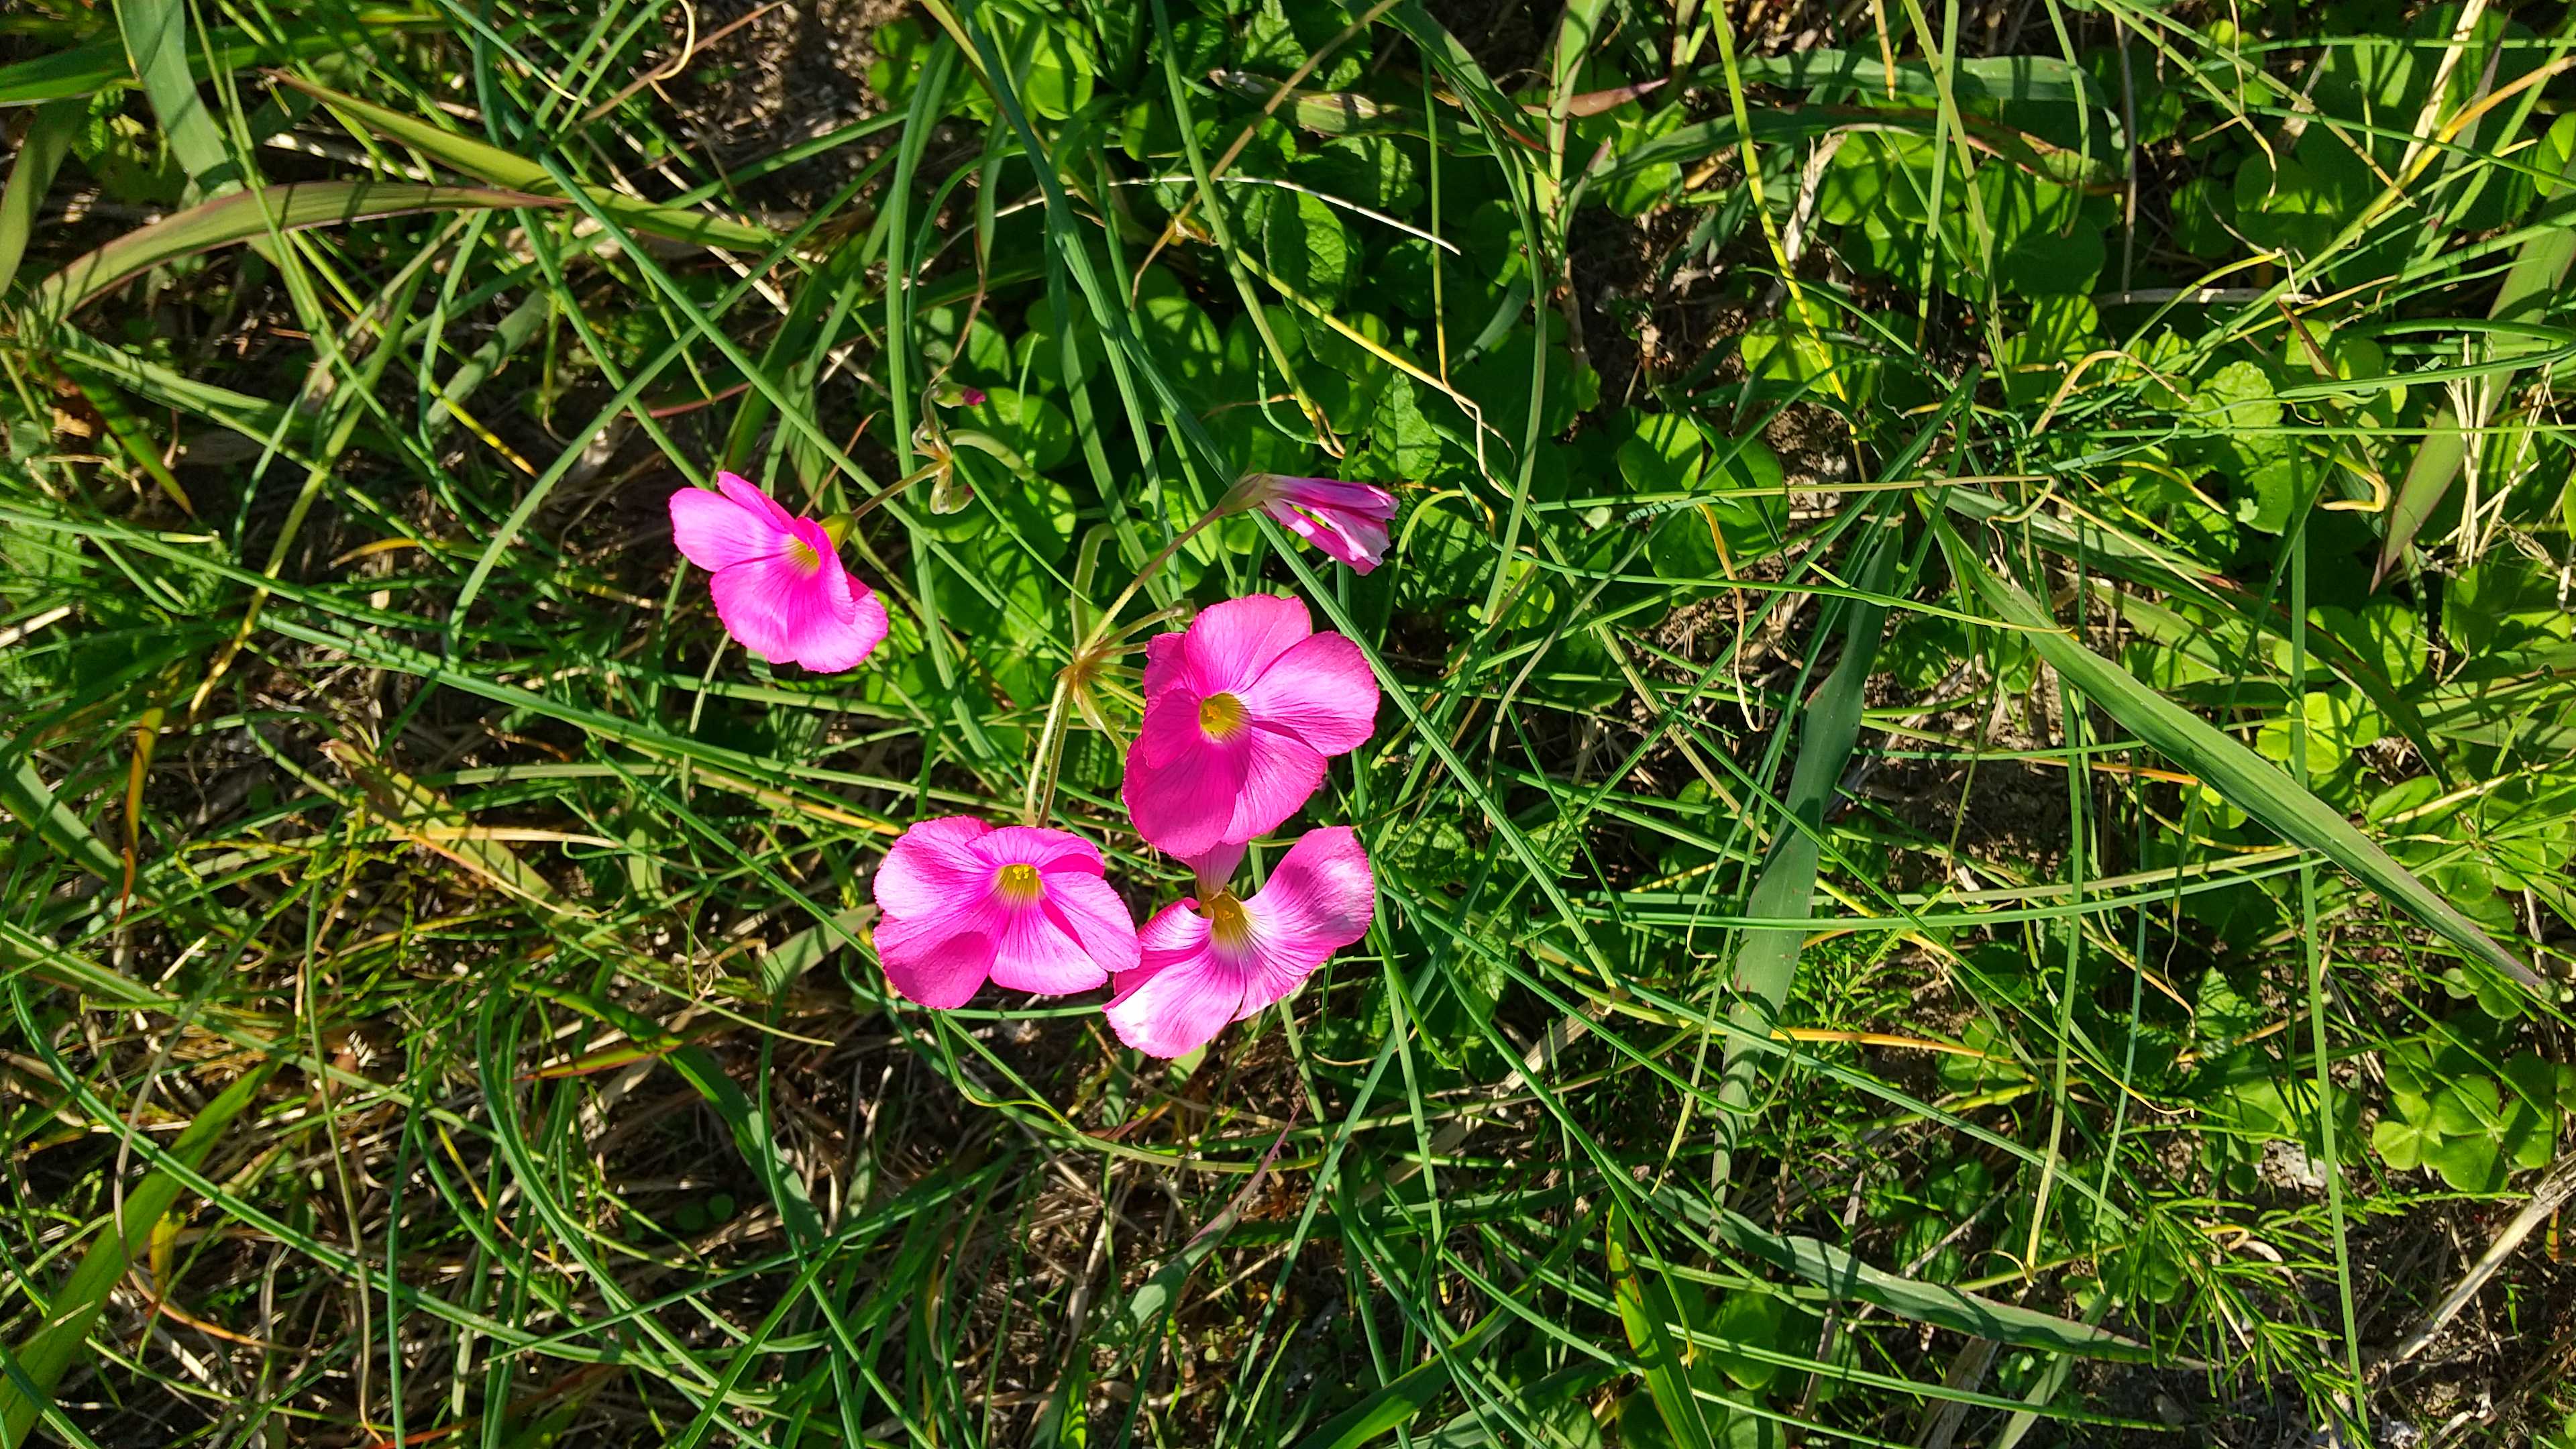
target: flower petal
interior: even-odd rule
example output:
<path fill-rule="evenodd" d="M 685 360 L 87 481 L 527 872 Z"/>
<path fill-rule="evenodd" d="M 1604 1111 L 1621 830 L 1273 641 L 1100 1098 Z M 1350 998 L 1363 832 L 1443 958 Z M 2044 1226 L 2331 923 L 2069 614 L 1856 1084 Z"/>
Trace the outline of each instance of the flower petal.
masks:
<path fill-rule="evenodd" d="M 1198 724 L 1196 701 L 1177 689 L 1152 699 L 1126 761 L 1121 795 L 1137 830 L 1150 845 L 1180 857 L 1199 854 L 1220 841 L 1230 821 L 1249 766 L 1244 753 L 1208 740 Z"/>
<path fill-rule="evenodd" d="M 1325 756 L 1305 743 L 1265 730 L 1248 729 L 1228 744 L 1244 755 L 1247 765 L 1231 820 L 1218 839 L 1224 842 L 1247 842 L 1276 828 L 1296 813 L 1323 783 L 1327 768 Z"/>
<path fill-rule="evenodd" d="M 824 570 L 834 576 L 832 610 L 836 617 L 806 632 L 799 640 L 794 662 L 815 673 L 838 673 L 857 667 L 883 641 L 889 631 L 889 618 L 882 598 L 864 584 L 846 575 L 835 556 L 825 555 Z"/>
<path fill-rule="evenodd" d="M 1277 523 L 1359 574 L 1369 573 L 1380 563 L 1390 541 L 1386 526 L 1346 513 L 1331 510 L 1307 511 L 1283 502 L 1269 505 L 1266 510 Z"/>
<path fill-rule="evenodd" d="M 990 968 L 991 980 L 1004 988 L 1049 995 L 1059 995 L 1096 988 L 1109 980 L 1109 972 L 1060 921 L 1057 913 L 1046 909 L 1057 889 L 1052 883 L 1045 899 L 998 906 L 1003 925 Z M 1085 881 L 1086 877 L 1064 877 L 1067 883 Z M 1105 881 L 1090 881 L 1108 891 Z M 1117 963 L 1127 965 L 1132 956 Z"/>
<path fill-rule="evenodd" d="M 1200 696 L 1239 691 L 1251 685 L 1272 662 L 1313 631 L 1305 603 L 1290 596 L 1256 594 L 1223 601 L 1200 612 L 1183 636 L 1184 679 Z"/>
<path fill-rule="evenodd" d="M 1379 700 L 1379 685 L 1357 644 L 1337 632 L 1314 634 L 1282 654 L 1241 697 L 1246 722 L 1260 729 L 1285 734 L 1328 756 L 1352 751 L 1370 737 Z"/>
<path fill-rule="evenodd" d="M 1248 841 L 1221 842 L 1204 852 L 1185 858 L 1184 863 L 1191 868 L 1202 893 L 1212 895 L 1228 883 L 1245 855 Z"/>
<path fill-rule="evenodd" d="M 1098 986 L 1109 974 L 1136 970 L 1141 958 L 1140 939 L 1127 906 L 1116 890 L 1099 876 L 1070 869 L 1044 873 L 1046 894 L 1041 905 L 1057 928 L 1067 934 L 1102 972 L 1085 986 Z"/>
<path fill-rule="evenodd" d="M 854 666 L 883 639 L 886 623 L 883 605 L 870 590 L 862 601 L 819 524 L 794 518 L 783 551 L 716 571 L 710 583 L 720 617 L 733 637 L 771 664 L 802 663 L 812 670 L 835 671 Z"/>
<path fill-rule="evenodd" d="M 675 545 L 686 558 L 703 569 L 717 571 L 777 552 L 784 545 L 783 531 L 773 526 L 766 517 L 717 494 L 691 485 L 674 490 L 668 502 Z"/>
<path fill-rule="evenodd" d="M 1120 976 L 1117 993 L 1104 1010 L 1113 1028 L 1126 1045 L 1153 1056 L 1169 1058 L 1185 1055 L 1212 1040 L 1239 1012 L 1245 989 L 1241 971 L 1222 962 L 1210 951 L 1208 924 L 1187 901 L 1174 903 L 1150 921 L 1143 934 L 1148 944 L 1140 969 Z"/>
<path fill-rule="evenodd" d="M 748 561 L 715 572 L 710 583 L 719 616 L 729 634 L 749 651 L 774 664 L 792 663 L 798 638 L 794 624 L 827 604 L 802 598 L 809 593 L 820 595 L 824 588 L 818 573 L 801 568 L 783 553 Z"/>
<path fill-rule="evenodd" d="M 741 475 L 727 471 L 719 471 L 716 484 L 723 495 L 754 515 L 765 520 L 775 529 L 785 531 L 797 520 L 797 516 L 772 499 L 760 488 Z"/>
<path fill-rule="evenodd" d="M 1373 917 L 1375 900 L 1372 868 L 1354 830 L 1344 825 L 1310 831 L 1293 846 L 1259 891 L 1243 905 L 1251 927 L 1255 972 L 1246 984 L 1241 1014 L 1247 1016 L 1291 994 L 1333 951 L 1362 939 Z"/>
<path fill-rule="evenodd" d="M 887 918 L 923 918 L 977 907 L 991 888 L 994 868 L 973 845 L 994 831 L 973 815 L 957 815 L 924 820 L 911 825 L 887 852 L 871 883 L 874 900 Z"/>
<path fill-rule="evenodd" d="M 921 1005 L 950 1010 L 970 1000 L 993 970 L 1006 924 L 999 911 L 980 904 L 968 909 L 908 918 L 886 918 L 875 930 L 873 941 L 890 986 L 900 995 Z"/>
<path fill-rule="evenodd" d="M 1301 742 L 1267 730 L 1247 729 L 1226 742 L 1210 741 L 1197 726 L 1195 705 L 1176 691 L 1149 707 L 1146 726 L 1128 757 L 1122 796 L 1139 833 L 1156 848 L 1185 859 L 1201 856 L 1220 844 L 1246 842 L 1272 829 L 1294 814 L 1323 782 L 1325 757 Z M 1157 731 L 1157 712 L 1164 715 L 1154 747 L 1148 748 L 1145 734 Z M 1184 708 L 1189 718 L 1176 726 L 1169 716 Z"/>
<path fill-rule="evenodd" d="M 1099 878 L 1105 869 L 1100 851 L 1092 842 L 1073 832 L 1043 827 L 1006 826 L 995 828 L 979 840 L 975 853 L 994 869 L 1009 864 L 1029 864 L 1046 873 L 1075 872 Z"/>
<path fill-rule="evenodd" d="M 1153 636 L 1147 643 L 1147 659 L 1142 678 L 1142 693 L 1149 701 L 1175 687 L 1186 688 L 1184 634 L 1178 631 Z"/>

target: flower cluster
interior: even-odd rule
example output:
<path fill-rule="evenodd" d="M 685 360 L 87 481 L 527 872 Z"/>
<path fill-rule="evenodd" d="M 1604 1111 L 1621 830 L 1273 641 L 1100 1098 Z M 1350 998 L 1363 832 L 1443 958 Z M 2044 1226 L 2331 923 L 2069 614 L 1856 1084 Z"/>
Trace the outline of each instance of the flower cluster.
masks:
<path fill-rule="evenodd" d="M 1238 895 L 1233 878 L 1251 843 L 1292 818 L 1323 783 L 1328 758 L 1355 750 L 1372 735 L 1379 686 L 1358 646 L 1338 633 L 1315 631 L 1305 604 L 1290 597 L 1251 594 L 1205 608 L 1186 629 L 1148 642 L 1142 725 L 1126 756 L 1122 799 L 1141 838 L 1193 867 L 1199 892 L 1166 905 L 1139 931 L 1106 875 L 1099 848 L 1073 832 L 1030 825 L 997 828 L 968 815 L 925 820 L 910 827 L 889 851 L 872 885 L 881 916 L 874 943 L 892 990 L 926 1007 L 961 1007 L 988 980 L 1009 989 L 1056 996 L 1112 986 L 1104 1014 L 1125 1044 L 1154 1056 L 1180 1057 L 1293 992 L 1335 951 L 1363 937 L 1374 915 L 1374 875 L 1355 831 L 1346 825 L 1314 829 L 1293 843 L 1257 891 Z M 675 540 L 684 556 L 709 571 L 716 609 L 729 634 L 763 659 L 827 672 L 855 667 L 888 633 L 884 602 L 843 569 L 836 548 L 849 516 L 819 521 L 793 516 L 740 476 L 722 473 L 717 493 L 685 487 L 670 499 Z M 1256 474 L 1243 480 L 1210 517 L 1257 508 L 1360 573 L 1381 561 L 1395 509 L 1393 495 L 1372 485 Z"/>

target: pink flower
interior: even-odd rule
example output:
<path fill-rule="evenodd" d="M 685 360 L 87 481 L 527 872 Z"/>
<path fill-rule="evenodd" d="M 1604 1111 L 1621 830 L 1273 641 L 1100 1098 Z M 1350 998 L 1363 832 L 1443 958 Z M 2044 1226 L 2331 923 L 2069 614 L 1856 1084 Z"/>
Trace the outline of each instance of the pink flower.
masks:
<path fill-rule="evenodd" d="M 1121 975 L 1105 1014 L 1123 1042 L 1152 1056 L 1181 1057 L 1213 1039 L 1228 1022 L 1245 1019 L 1292 994 L 1333 951 L 1362 939 L 1374 914 L 1372 869 L 1355 832 L 1345 825 L 1312 830 L 1291 847 L 1263 888 L 1246 901 L 1219 890 L 1202 910 L 1197 899 L 1181 899 L 1155 916 L 1142 931 L 1142 962 Z"/>
<path fill-rule="evenodd" d="M 1067 831 L 1026 827 L 993 828 L 970 816 L 952 816 L 915 823 L 890 849 L 873 882 L 873 895 L 883 914 L 873 939 L 892 989 L 910 1000 L 939 1009 L 962 1006 L 988 978 L 1008 989 L 1053 995 L 1098 988 L 1112 972 L 1134 970 L 1140 956 L 1137 932 L 1124 902 L 1103 878 L 1102 856 L 1091 843 Z"/>
<path fill-rule="evenodd" d="M 844 570 L 834 541 L 821 523 L 791 515 L 746 479 L 729 472 L 718 473 L 720 495 L 690 486 L 676 490 L 669 501 L 675 544 L 690 561 L 709 571 L 718 614 L 730 636 L 772 665 L 793 662 L 815 672 L 840 672 L 858 666 L 888 633 L 888 617 L 882 599 Z"/>
<path fill-rule="evenodd" d="M 1261 473 L 1248 475 L 1239 486 L 1243 506 L 1260 505 L 1275 521 L 1362 575 L 1379 564 L 1389 543 L 1388 525 L 1398 512 L 1392 492 L 1372 484 Z"/>
<path fill-rule="evenodd" d="M 1185 858 L 1207 855 L 1216 845 L 1244 843 L 1286 821 L 1322 783 L 1327 756 L 1350 752 L 1370 737 L 1378 701 L 1378 685 L 1358 647 L 1339 633 L 1314 634 L 1306 607 L 1294 598 L 1253 594 L 1202 610 L 1186 632 L 1152 639 L 1143 681 L 1146 706 L 1138 738 L 1127 756 L 1123 796 L 1139 834 L 1160 850 Z"/>

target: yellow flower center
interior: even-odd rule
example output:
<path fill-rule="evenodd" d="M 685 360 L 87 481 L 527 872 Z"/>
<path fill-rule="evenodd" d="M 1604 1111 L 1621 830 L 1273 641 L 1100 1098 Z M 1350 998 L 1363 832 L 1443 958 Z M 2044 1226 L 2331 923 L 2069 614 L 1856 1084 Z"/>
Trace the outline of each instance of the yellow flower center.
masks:
<path fill-rule="evenodd" d="M 788 546 L 787 556 L 793 566 L 803 573 L 812 574 L 821 567 L 821 555 L 813 545 L 801 538 L 792 538 Z"/>
<path fill-rule="evenodd" d="M 996 874 L 995 887 L 1007 904 L 1024 905 L 1035 902 L 1044 895 L 1044 887 L 1037 868 L 1024 862 L 1003 866 Z"/>
<path fill-rule="evenodd" d="M 1233 950 L 1241 950 L 1250 944 L 1251 924 L 1241 901 L 1230 891 L 1222 891 L 1206 905 L 1205 910 L 1214 944 Z"/>
<path fill-rule="evenodd" d="M 1212 740 L 1223 741 L 1242 729 L 1244 722 L 1244 707 L 1239 698 L 1231 693 L 1218 693 L 1203 699 L 1199 711 L 1202 730 Z"/>

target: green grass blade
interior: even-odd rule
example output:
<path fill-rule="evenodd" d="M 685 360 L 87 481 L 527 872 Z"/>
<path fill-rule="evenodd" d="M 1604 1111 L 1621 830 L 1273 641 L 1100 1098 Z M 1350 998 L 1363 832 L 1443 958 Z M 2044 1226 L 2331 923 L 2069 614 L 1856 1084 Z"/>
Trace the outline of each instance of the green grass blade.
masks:
<path fill-rule="evenodd" d="M 306 94 L 341 114 L 356 129 L 367 130 L 412 147 L 444 166 L 498 185 L 542 196 L 559 190 L 545 166 L 421 119 L 339 93 L 293 76 L 279 75 L 278 82 Z M 719 216 L 651 204 L 599 187 L 583 186 L 584 192 L 598 208 L 638 231 L 695 244 L 765 250 L 776 245 L 778 239 L 768 231 Z"/>
<path fill-rule="evenodd" d="M 14 1352 L 19 1367 L 40 1393 L 50 1394 L 83 1350 L 90 1330 L 111 1290 L 120 1282 L 153 1228 L 178 1200 L 182 1183 L 169 1173 L 155 1169 L 124 1195 L 121 1217 L 92 1243 L 68 1280 L 53 1297 L 43 1321 Z M 265 1062 L 232 1084 L 193 1119 L 168 1149 L 171 1156 L 194 1170 L 233 1120 L 252 1103 L 274 1067 Z M 0 1449 L 18 1449 L 44 1410 L 12 1377 L 0 1378 Z"/>
<path fill-rule="evenodd" d="M 1643 1377 L 1667 1433 L 1677 1446 L 1709 1446 L 1714 1439 L 1692 1390 L 1691 1376 L 1665 1327 L 1667 1312 L 1687 1335 L 1694 1326 L 1686 1305 L 1669 1289 L 1669 1279 L 1658 1274 L 1656 1282 L 1666 1288 L 1661 1304 L 1650 1302 L 1644 1278 L 1629 1253 L 1623 1213 L 1613 1211 L 1605 1221 L 1604 1268 L 1610 1277 L 1621 1322 L 1629 1343 L 1647 1365 Z"/>
<path fill-rule="evenodd" d="M 135 72 L 121 35 L 109 33 L 64 49 L 0 67 L 0 107 L 36 105 L 58 100 L 83 99 L 103 89 L 132 80 Z M 282 42 L 256 38 L 233 26 L 208 30 L 183 58 L 193 70 L 202 70 L 210 55 L 215 71 L 228 74 L 266 62 L 347 53 L 351 48 L 349 31 L 340 25 L 289 24 Z M 352 18 L 361 32 L 392 33 L 444 28 L 443 17 L 411 10 L 361 9 Z"/>
<path fill-rule="evenodd" d="M 1410 1422 L 1452 1384 L 1452 1370 L 1447 1358 L 1436 1356 L 1413 1367 L 1298 1441 L 1297 1449 L 1356 1449 Z M 1449 1350 L 1451 1357 L 1470 1357 L 1504 1325 L 1514 1319 L 1498 1308 L 1461 1336 Z"/>
<path fill-rule="evenodd" d="M 68 101 L 56 101 L 40 106 L 28 126 L 10 170 L 5 192 L 0 192 L 0 297 L 5 297 L 16 276 L 48 189 L 86 118 L 85 107 Z"/>
<path fill-rule="evenodd" d="M 2464 421 L 2453 408 L 2438 409 L 2390 505 L 2383 542 L 2374 572 L 2374 586 L 2401 564 L 2420 530 L 2447 495 L 2464 466 L 2468 449 L 2487 419 L 2484 411 Z M 2529 317 L 2555 297 L 2576 257 L 2576 227 L 2559 226 L 2525 241 L 2494 301 L 2490 319 L 2515 320 Z M 2505 363 L 2514 353 L 2540 350 L 2537 340 L 2519 339 L 2491 342 L 2487 350 L 2503 374 L 2477 393 L 2490 403 L 2505 393 L 2504 381 L 2517 369 Z"/>
<path fill-rule="evenodd" d="M 189 175 L 192 196 L 210 196 L 240 184 L 241 178 L 214 118 L 206 107 L 189 68 L 188 0 L 116 0 L 114 11 L 126 53 L 156 115 L 171 152 Z"/>
<path fill-rule="evenodd" d="M 1776 1233 L 1731 1210 L 1723 1210 L 1709 1226 L 1724 1244 L 1828 1290 L 1837 1297 L 1870 1303 L 1914 1321 L 2032 1349 L 2127 1361 L 2161 1361 L 2183 1367 L 2201 1367 L 2193 1360 L 2159 1355 L 2147 1345 L 2081 1322 L 1994 1300 L 1953 1287 L 1928 1283 L 1873 1267 L 1849 1252 L 1809 1237 Z M 1677 1213 L 1705 1221 L 1705 1208 L 1694 1202 L 1682 1202 Z"/>
<path fill-rule="evenodd" d="M 400 183 L 327 181 L 295 183 L 256 191 L 238 192 L 185 210 L 126 234 L 72 261 L 30 290 L 27 307 L 36 323 L 60 323 L 83 305 L 136 276 L 177 259 L 285 231 L 340 225 L 426 211 L 560 205 L 553 199 L 485 188 Z"/>
<path fill-rule="evenodd" d="M 1955 574 L 1965 580 L 2006 625 L 2022 630 L 2043 658 L 2142 741 L 2189 770 L 2231 804 L 2262 821 L 2289 842 L 2321 852 L 2371 888 L 2476 959 L 2508 975 L 2545 1000 L 2548 989 L 2536 973 L 2335 811 L 2254 751 L 2160 695 L 2065 632 L 2036 600 L 1986 567 L 1975 549 L 1944 522 L 1935 520 L 1943 550 Z"/>
<path fill-rule="evenodd" d="M 90 829 L 87 823 L 50 789 L 30 757 L 21 753 L 0 776 L 0 805 L 55 851 L 101 879 L 112 882 L 122 879 L 122 858 Z"/>
<path fill-rule="evenodd" d="M 1866 687 L 1873 668 L 1887 610 L 1878 604 L 1852 603 L 1841 622 L 1842 653 L 1834 669 L 1804 710 L 1799 751 L 1770 850 L 1745 907 L 1749 915 L 1791 917 L 1804 913 L 1813 894 L 1827 810 L 1857 741 Z M 1729 1035 L 1718 1097 L 1727 1115 L 1718 1126 L 1723 1145 L 1712 1169 L 1714 1184 L 1723 1187 L 1762 1058 L 1748 1042 L 1767 1039 L 1790 995 L 1805 936 L 1804 929 L 1747 931 L 1736 957 L 1732 986 L 1738 996 L 1729 1014 L 1742 1033 Z M 1893 575 L 1902 540 L 1884 527 L 1862 545 L 1871 551 L 1854 573 L 1855 584 L 1864 593 L 1883 592 Z"/>

